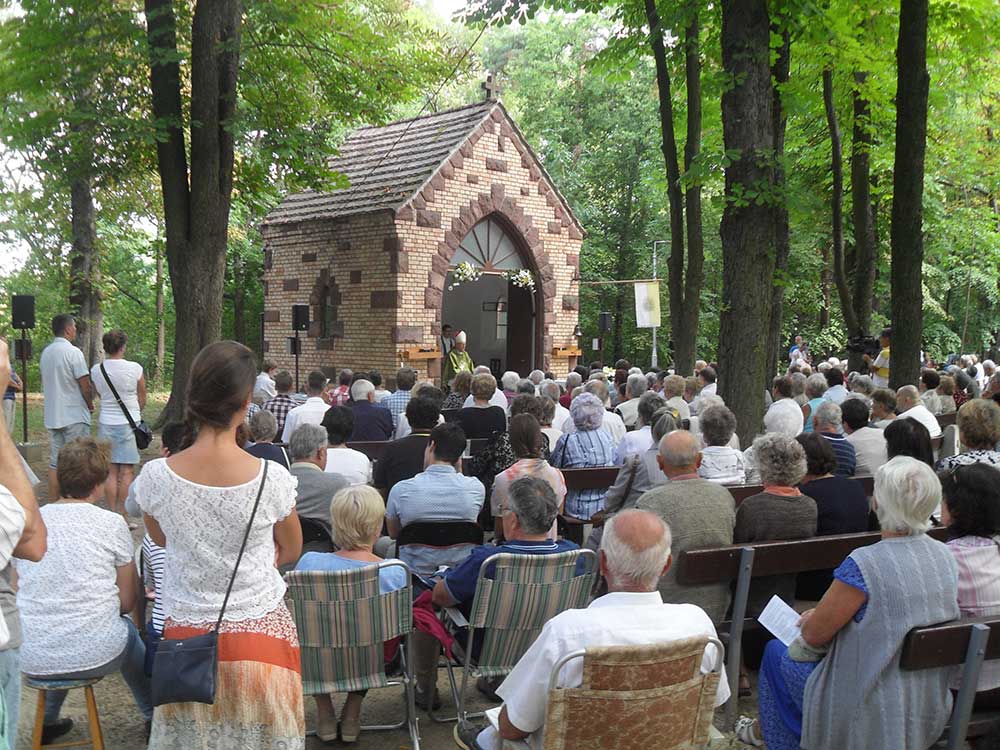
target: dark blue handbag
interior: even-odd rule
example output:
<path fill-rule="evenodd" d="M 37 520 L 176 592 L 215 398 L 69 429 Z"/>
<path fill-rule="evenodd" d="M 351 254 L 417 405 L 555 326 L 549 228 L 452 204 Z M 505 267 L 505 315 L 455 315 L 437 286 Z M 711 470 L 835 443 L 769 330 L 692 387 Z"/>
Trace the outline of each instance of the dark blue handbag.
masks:
<path fill-rule="evenodd" d="M 155 655 L 151 685 L 153 706 L 176 703 L 196 702 L 214 705 L 218 664 L 218 636 L 227 604 L 261 498 L 266 479 L 269 460 L 263 460 L 263 473 L 255 502 L 236 562 L 214 630 L 189 638 L 174 640 L 164 639 L 160 641 Z"/>

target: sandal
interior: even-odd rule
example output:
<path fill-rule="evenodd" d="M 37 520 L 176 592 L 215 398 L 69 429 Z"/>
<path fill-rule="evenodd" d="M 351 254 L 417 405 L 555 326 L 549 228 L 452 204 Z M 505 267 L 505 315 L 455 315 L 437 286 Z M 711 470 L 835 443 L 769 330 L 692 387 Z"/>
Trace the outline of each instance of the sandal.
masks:
<path fill-rule="evenodd" d="M 757 719 L 746 716 L 741 716 L 737 721 L 735 727 L 736 738 L 743 743 L 755 747 L 763 747 L 764 743 L 759 734 L 759 725 Z"/>

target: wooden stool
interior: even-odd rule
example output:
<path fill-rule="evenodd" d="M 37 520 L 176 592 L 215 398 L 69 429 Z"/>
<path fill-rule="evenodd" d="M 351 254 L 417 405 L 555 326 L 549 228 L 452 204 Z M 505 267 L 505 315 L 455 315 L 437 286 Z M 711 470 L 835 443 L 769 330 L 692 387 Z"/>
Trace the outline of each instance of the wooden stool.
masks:
<path fill-rule="evenodd" d="M 93 685 L 100 681 L 101 677 L 82 679 L 67 679 L 69 680 L 35 678 L 24 675 L 24 686 L 38 691 L 38 696 L 35 721 L 32 739 L 32 750 L 42 750 L 42 748 L 65 748 L 91 745 L 94 750 L 104 750 L 103 738 L 100 725 L 97 705 L 93 689 Z M 67 691 L 78 688 L 84 689 L 88 717 L 89 737 L 81 741 L 64 742 L 42 745 L 45 700 L 46 691 Z"/>

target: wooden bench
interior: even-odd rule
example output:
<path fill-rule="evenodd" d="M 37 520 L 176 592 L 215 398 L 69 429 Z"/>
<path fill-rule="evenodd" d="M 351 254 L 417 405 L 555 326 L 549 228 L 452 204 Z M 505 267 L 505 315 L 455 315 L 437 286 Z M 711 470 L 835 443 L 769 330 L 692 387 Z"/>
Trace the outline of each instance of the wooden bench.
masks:
<path fill-rule="evenodd" d="M 613 485 L 621 467 L 599 467 L 601 468 L 561 469 L 568 490 L 583 490 L 598 489 L 607 490 Z M 737 505 L 747 498 L 763 492 L 764 486 L 759 485 L 724 485 L 732 494 Z M 867 496 L 871 496 L 873 492 L 874 479 L 870 476 L 860 476 L 854 478 L 861 483 Z"/>
<path fill-rule="evenodd" d="M 940 427 L 943 429 L 948 426 L 957 424 L 957 411 L 949 414 L 938 415 L 936 418 Z"/>
<path fill-rule="evenodd" d="M 994 711 L 974 712 L 973 706 L 980 673 L 984 660 L 1000 659 L 1000 618 L 990 617 L 965 619 L 924 628 L 915 629 L 908 634 L 903 646 L 900 662 L 901 668 L 911 670 L 927 669 L 961 665 L 961 687 L 955 699 L 950 722 L 945 734 L 948 750 L 959 750 L 967 738 L 982 737 L 1000 724 L 1000 712 Z"/>
<path fill-rule="evenodd" d="M 738 684 L 743 632 L 747 627 L 756 625 L 755 620 L 746 620 L 748 594 L 752 578 L 771 575 L 792 574 L 836 568 L 853 550 L 876 543 L 881 539 L 880 533 L 863 533 L 815 537 L 799 540 L 743 544 L 684 551 L 677 557 L 677 582 L 682 585 L 701 585 L 737 581 L 732 601 L 732 619 L 727 623 L 716 623 L 720 633 L 728 630 L 729 636 L 726 670 L 732 697 L 726 707 L 727 725 L 734 721 L 737 707 Z M 944 528 L 936 528 L 927 533 L 941 541 L 948 535 Z"/>
<path fill-rule="evenodd" d="M 356 441 L 346 443 L 348 447 L 363 453 L 372 461 L 377 461 L 382 457 L 387 446 L 395 441 Z M 475 455 L 485 448 L 488 441 L 487 439 L 474 439 L 469 441 L 469 451 L 470 455 Z"/>

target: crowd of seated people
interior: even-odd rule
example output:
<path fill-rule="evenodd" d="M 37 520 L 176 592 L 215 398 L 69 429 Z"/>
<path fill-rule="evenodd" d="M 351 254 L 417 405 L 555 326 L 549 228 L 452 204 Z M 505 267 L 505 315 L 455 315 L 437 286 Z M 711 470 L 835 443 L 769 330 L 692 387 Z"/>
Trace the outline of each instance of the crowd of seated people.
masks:
<path fill-rule="evenodd" d="M 80 448 L 86 450 L 95 487 L 71 487 L 41 515 L 49 527 L 49 559 L 22 563 L 23 672 L 33 675 L 87 676 L 122 671 L 150 728 L 150 748 L 193 747 L 210 735 L 249 747 L 304 747 L 305 721 L 294 624 L 283 602 L 283 570 L 341 571 L 399 558 L 433 607 L 469 609 L 484 560 L 498 552 L 541 555 L 587 547 L 599 551 L 603 592 L 588 609 L 557 614 L 510 674 L 478 686 L 504 703 L 496 731 L 462 722 L 455 732 L 461 747 L 498 748 L 500 739 L 525 739 L 543 730 L 548 674 L 557 658 L 585 646 L 647 644 L 714 632 L 731 605 L 730 584 L 687 585 L 678 581 L 676 562 L 686 551 L 880 529 L 884 541 L 850 555 L 836 571 L 754 578 L 747 615 L 757 616 L 771 597 L 820 602 L 803 617 L 802 637 L 787 649 L 773 642 L 762 652 L 758 723 L 742 722 L 740 738 L 774 747 L 861 747 L 880 731 L 880 748 L 928 747 L 946 722 L 955 681 L 932 670 L 906 674 L 890 661 L 910 628 L 958 617 L 1000 615 L 1000 492 L 990 473 L 1000 468 L 1000 407 L 990 398 L 969 398 L 957 409 L 958 454 L 939 457 L 944 375 L 922 373 L 920 384 L 890 390 L 830 362 L 816 374 L 797 369 L 774 379 L 753 443 L 740 450 L 736 415 L 724 404 L 725 373 L 705 362 L 694 377 L 668 372 L 643 373 L 622 362 L 610 377 L 600 368 L 580 367 L 561 382 L 545 373 L 463 373 L 439 387 L 402 367 L 384 390 L 378 373 L 342 370 L 333 388 L 319 370 L 308 374 L 304 396 L 290 394 L 288 374 L 266 366 L 261 379 L 249 350 L 225 341 L 206 348 L 194 363 L 184 435 L 139 473 L 128 504 L 141 508 L 157 576 L 147 587 L 154 596 L 159 638 L 174 639 L 208 632 L 220 609 L 258 490 L 264 487 L 220 633 L 219 689 L 215 706 L 186 703 L 150 708 L 145 648 L 125 617 L 137 596 L 131 538 L 89 520 L 88 533 L 60 533 L 59 507 L 99 514 L 102 447 L 79 441 L 67 444 L 58 470 L 78 473 Z M 94 586 L 107 605 L 100 630 L 109 648 L 81 662 L 81 628 L 59 591 Z M 346 694 L 339 715 L 331 694 L 315 698 L 320 740 L 358 740 L 363 691 Z M 440 640 L 422 630 L 414 631 L 412 661 L 419 707 L 436 707 Z M 488 541 L 440 546 L 400 541 L 408 527 L 422 523 L 478 525 Z M 617 468 L 610 486 L 579 489 L 567 484 L 566 470 Z M 74 578 L 39 587 L 46 566 L 69 556 L 82 561 Z M 1000 673 L 987 669 L 981 674 L 978 705 L 1000 705 Z M 55 691 L 43 717 L 48 739 L 65 732 Z M 947 546 L 925 535 L 932 517 L 950 530 Z M 386 592 L 404 585 L 397 567 L 379 579 Z M 763 485 L 739 504 L 727 485 Z M 64 638 L 52 626 L 53 611 L 70 624 Z M 376 458 L 353 446 L 357 442 L 381 444 Z M 873 499 L 855 478 L 875 476 Z M 41 668 L 25 655 L 42 652 L 52 667 Z M 569 671 L 559 683 L 579 685 L 581 674 Z M 888 710 L 898 717 L 888 729 L 878 717 Z M 253 399 L 263 403 L 244 425 Z M 861 675 L 849 667 L 863 652 Z M 729 697 L 723 679 L 715 703 Z"/>

